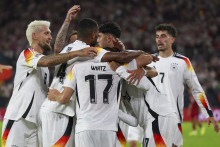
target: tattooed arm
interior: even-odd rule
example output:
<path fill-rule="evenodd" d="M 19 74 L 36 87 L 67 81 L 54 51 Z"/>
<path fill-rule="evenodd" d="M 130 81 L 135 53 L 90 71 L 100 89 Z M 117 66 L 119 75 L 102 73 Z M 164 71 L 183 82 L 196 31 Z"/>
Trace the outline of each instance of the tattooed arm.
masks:
<path fill-rule="evenodd" d="M 65 62 L 73 58 L 78 56 L 83 57 L 90 57 L 92 58 L 97 55 L 97 51 L 96 49 L 92 47 L 87 47 L 89 48 L 85 48 L 80 50 L 74 51 L 67 53 L 59 54 L 55 54 L 47 56 L 44 56 L 40 58 L 37 64 L 38 67 L 45 67 L 54 66 Z"/>
<path fill-rule="evenodd" d="M 72 19 L 74 19 L 80 10 L 81 9 L 79 5 L 74 5 L 68 12 L 65 20 L 58 33 L 56 37 L 55 43 L 54 46 L 54 51 L 55 53 L 59 53 L 63 48 L 65 45 L 66 38 L 69 26 L 70 23 Z"/>

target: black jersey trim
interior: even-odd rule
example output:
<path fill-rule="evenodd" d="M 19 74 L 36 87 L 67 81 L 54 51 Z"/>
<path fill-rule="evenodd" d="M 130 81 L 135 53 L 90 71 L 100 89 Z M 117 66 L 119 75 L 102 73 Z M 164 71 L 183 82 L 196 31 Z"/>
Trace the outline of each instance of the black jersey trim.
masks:
<path fill-rule="evenodd" d="M 32 106 L 34 98 L 35 92 L 36 91 L 34 91 L 31 102 L 30 103 L 27 109 L 23 115 L 21 116 L 24 118 L 26 118 Z"/>
<path fill-rule="evenodd" d="M 179 117 L 182 123 L 182 118 L 179 107 L 178 100 L 178 96 L 177 99 L 177 106 Z"/>
<path fill-rule="evenodd" d="M 78 89 L 76 84 L 76 97 L 79 108 L 80 108 L 80 106 L 78 94 Z"/>
<path fill-rule="evenodd" d="M 120 90 L 121 89 L 121 85 L 120 81 L 119 81 L 117 89 L 117 102 L 118 102 Z"/>
<path fill-rule="evenodd" d="M 160 92 L 153 81 L 152 79 L 153 78 L 147 77 L 149 81 L 153 84 L 157 91 L 160 93 Z"/>

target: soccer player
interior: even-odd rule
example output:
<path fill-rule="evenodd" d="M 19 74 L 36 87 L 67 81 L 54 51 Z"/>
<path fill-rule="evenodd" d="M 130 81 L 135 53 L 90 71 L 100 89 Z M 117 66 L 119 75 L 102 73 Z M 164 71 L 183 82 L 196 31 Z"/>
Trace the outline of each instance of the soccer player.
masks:
<path fill-rule="evenodd" d="M 159 61 L 150 65 L 150 66 L 155 67 L 159 74 L 160 75 L 152 79 L 158 87 L 161 92 L 162 93 L 167 95 L 169 99 L 169 103 L 171 103 L 172 107 L 179 116 L 179 124 L 178 122 L 179 131 L 176 132 L 175 137 L 176 141 L 173 144 L 173 146 L 181 146 L 183 145 L 181 124 L 183 119 L 183 113 L 184 103 L 183 99 L 184 83 L 186 83 L 188 87 L 192 90 L 192 94 L 194 98 L 199 106 L 202 112 L 207 118 L 208 126 L 213 123 L 215 131 L 217 132 L 219 131 L 219 127 L 216 121 L 213 116 L 213 114 L 207 100 L 205 93 L 200 84 L 198 80 L 194 70 L 189 59 L 188 58 L 173 51 L 172 46 L 177 36 L 177 31 L 175 27 L 171 24 L 160 24 L 155 27 L 156 37 L 156 42 L 159 53 L 156 53 L 160 59 Z"/>
<path fill-rule="evenodd" d="M 116 146 L 116 136 L 118 116 L 118 110 L 120 99 L 120 91 L 121 87 L 120 80 L 116 73 L 111 70 L 107 63 L 96 63 L 88 62 L 86 63 L 80 63 L 75 65 L 69 73 L 65 82 L 63 86 L 65 86 L 63 93 L 59 93 L 58 91 L 54 89 L 49 91 L 48 98 L 52 100 L 55 100 L 63 104 L 69 102 L 70 98 L 75 90 L 77 93 L 77 103 L 76 112 L 77 118 L 75 140 L 76 138 L 76 147 L 85 147 L 89 146 L 93 147 L 100 146 L 111 147 Z"/>
<path fill-rule="evenodd" d="M 96 49 L 92 48 L 89 48 L 58 55 L 54 55 L 44 56 L 45 53 L 51 50 L 50 43 L 52 39 L 51 32 L 49 28 L 51 23 L 47 21 L 32 21 L 28 26 L 26 32 L 27 39 L 31 47 L 23 51 L 22 51 L 17 61 L 17 68 L 14 82 L 14 86 L 13 93 L 6 111 L 3 122 L 2 138 L 1 141 L 2 146 L 29 146 L 38 147 L 37 122 L 38 110 L 45 98 L 47 93 L 48 83 L 49 79 L 49 75 L 48 66 L 54 66 L 65 62 L 68 60 L 78 56 L 85 57 L 95 56 L 97 53 Z"/>

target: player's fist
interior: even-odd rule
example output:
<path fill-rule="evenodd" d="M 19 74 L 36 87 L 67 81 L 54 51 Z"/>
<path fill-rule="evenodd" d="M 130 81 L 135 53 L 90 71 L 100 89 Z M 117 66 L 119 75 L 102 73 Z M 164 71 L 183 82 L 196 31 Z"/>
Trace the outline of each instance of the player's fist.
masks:
<path fill-rule="evenodd" d="M 54 89 L 50 89 L 48 93 L 48 99 L 52 101 L 56 101 L 57 100 L 56 97 L 60 94 L 58 90 Z"/>

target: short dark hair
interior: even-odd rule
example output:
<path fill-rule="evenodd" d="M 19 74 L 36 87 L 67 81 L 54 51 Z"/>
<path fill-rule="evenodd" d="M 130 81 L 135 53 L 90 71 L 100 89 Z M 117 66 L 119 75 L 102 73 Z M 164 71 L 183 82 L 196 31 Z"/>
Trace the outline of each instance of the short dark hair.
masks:
<path fill-rule="evenodd" d="M 108 23 L 106 23 L 100 26 L 99 31 L 100 33 L 109 34 L 113 35 L 115 38 L 120 38 L 121 33 L 121 29 L 120 28 L 117 24 L 110 22 Z"/>
<path fill-rule="evenodd" d="M 77 34 L 78 38 L 85 37 L 87 37 L 93 33 L 91 32 L 98 31 L 98 25 L 96 21 L 92 19 L 88 18 L 84 18 L 86 19 L 82 19 L 79 23 L 77 27 Z"/>
<path fill-rule="evenodd" d="M 177 31 L 176 27 L 172 24 L 160 24 L 155 27 L 155 32 L 160 31 L 167 31 L 168 33 L 169 34 L 174 37 L 177 37 Z"/>

